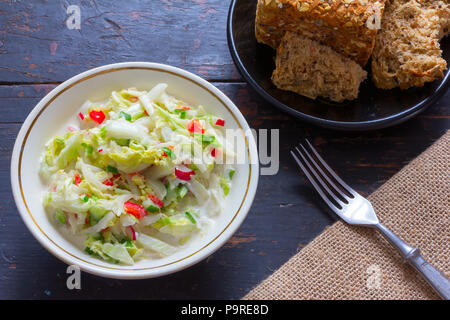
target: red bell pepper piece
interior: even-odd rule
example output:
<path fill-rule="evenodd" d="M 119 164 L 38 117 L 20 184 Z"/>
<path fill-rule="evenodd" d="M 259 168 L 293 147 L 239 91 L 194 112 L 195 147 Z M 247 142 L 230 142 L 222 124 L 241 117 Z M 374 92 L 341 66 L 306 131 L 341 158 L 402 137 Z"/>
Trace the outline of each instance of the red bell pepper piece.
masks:
<path fill-rule="evenodd" d="M 107 180 L 103 181 L 103 184 L 107 186 L 112 186 L 114 185 L 114 181 L 113 183 L 112 179 L 105 179 Z"/>
<path fill-rule="evenodd" d="M 156 196 L 151 194 L 148 194 L 147 197 L 156 205 L 160 208 L 163 207 L 164 203 Z"/>
<path fill-rule="evenodd" d="M 147 213 L 145 209 L 140 205 L 127 201 L 124 205 L 125 212 L 134 216 L 139 219 L 143 218 Z"/>
<path fill-rule="evenodd" d="M 74 177 L 74 181 L 75 185 L 79 185 L 81 182 L 81 178 L 79 174 L 77 173 L 75 173 Z"/>
<path fill-rule="evenodd" d="M 202 135 L 205 131 L 205 130 L 202 125 L 198 119 L 192 119 L 188 124 L 188 131 L 192 133 L 202 133 Z"/>
<path fill-rule="evenodd" d="M 187 181 L 191 180 L 191 175 L 195 175 L 195 171 L 191 170 L 192 171 L 183 171 L 176 168 L 175 169 L 175 174 L 178 179 L 182 180 Z"/>
<path fill-rule="evenodd" d="M 101 124 L 105 119 L 105 115 L 103 111 L 101 110 L 92 110 L 89 112 L 89 116 L 91 119 L 99 124 Z"/>
<path fill-rule="evenodd" d="M 121 177 L 121 174 L 117 173 L 118 174 L 113 174 L 113 175 L 112 179 L 116 179 Z"/>
<path fill-rule="evenodd" d="M 212 157 L 216 157 L 216 148 L 213 148 L 211 151 L 211 155 Z"/>
<path fill-rule="evenodd" d="M 85 117 L 84 117 L 83 113 L 79 112 L 81 113 L 78 114 L 81 120 L 84 120 Z"/>
<path fill-rule="evenodd" d="M 218 126 L 224 126 L 225 124 L 225 120 L 222 119 L 218 119 L 215 124 Z"/>

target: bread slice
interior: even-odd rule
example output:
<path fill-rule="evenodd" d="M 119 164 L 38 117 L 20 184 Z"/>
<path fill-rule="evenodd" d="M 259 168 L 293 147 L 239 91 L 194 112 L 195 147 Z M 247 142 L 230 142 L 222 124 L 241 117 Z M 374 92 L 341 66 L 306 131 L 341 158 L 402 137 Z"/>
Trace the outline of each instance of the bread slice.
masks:
<path fill-rule="evenodd" d="M 308 37 L 332 48 L 337 52 L 349 57 L 363 66 L 366 64 L 373 50 L 377 29 L 381 24 L 381 17 L 384 7 L 384 0 L 330 0 L 326 1 L 312 0 L 258 0 L 255 23 L 255 34 L 258 42 L 277 48 L 286 31 L 294 32 Z"/>
<path fill-rule="evenodd" d="M 378 33 L 372 59 L 372 77 L 376 87 L 384 89 L 390 89 L 398 86 L 402 89 L 407 89 L 413 86 L 423 86 L 426 82 L 430 82 L 443 77 L 448 64 L 442 57 L 439 40 L 450 32 L 450 1 L 420 0 L 387 0 L 384 15 L 382 19 L 382 28 Z"/>
<path fill-rule="evenodd" d="M 367 73 L 354 61 L 337 53 L 332 49 L 306 37 L 290 32 L 286 32 L 277 50 L 276 67 L 272 76 L 272 81 L 279 89 L 292 91 L 313 99 L 321 96 L 337 102 L 341 102 L 347 99 L 350 100 L 357 98 L 360 84 L 366 78 Z"/>

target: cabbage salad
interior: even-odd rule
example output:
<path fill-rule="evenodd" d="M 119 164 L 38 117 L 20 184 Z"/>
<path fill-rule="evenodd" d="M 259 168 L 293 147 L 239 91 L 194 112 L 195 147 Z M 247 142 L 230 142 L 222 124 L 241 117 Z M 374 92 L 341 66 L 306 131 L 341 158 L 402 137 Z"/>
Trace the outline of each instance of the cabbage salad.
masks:
<path fill-rule="evenodd" d="M 224 120 L 206 112 L 202 106 L 193 107 L 166 93 L 167 85 L 160 83 L 149 91 L 140 91 L 134 88 L 112 92 L 109 99 L 100 103 L 84 102 L 78 115 L 79 126 L 71 126 L 65 135 L 55 137 L 48 142 L 42 155 L 40 173 L 50 187 L 44 196 L 43 204 L 50 218 L 72 239 L 91 255 L 110 262 L 131 265 L 140 259 L 169 256 L 177 251 L 194 236 L 204 234 L 214 225 L 214 218 L 223 211 L 225 198 L 229 193 L 234 172 L 233 166 L 218 160 L 224 157 L 235 157 L 224 136 Z"/>

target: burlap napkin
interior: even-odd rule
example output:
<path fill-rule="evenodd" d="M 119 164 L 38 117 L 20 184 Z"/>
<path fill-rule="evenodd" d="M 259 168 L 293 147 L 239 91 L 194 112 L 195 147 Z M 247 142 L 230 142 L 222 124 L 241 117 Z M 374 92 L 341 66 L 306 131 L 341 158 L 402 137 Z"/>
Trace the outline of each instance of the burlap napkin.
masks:
<path fill-rule="evenodd" d="M 243 299 L 437 299 L 438 297 L 412 267 L 402 261 L 401 257 L 375 229 L 350 226 L 339 220 L 327 229 L 286 263 L 281 268 L 246 295 Z M 450 160 L 450 130 L 445 135 L 388 181 L 369 197 L 380 220 L 409 244 L 420 248 L 424 257 L 448 276 L 450 276 Z"/>

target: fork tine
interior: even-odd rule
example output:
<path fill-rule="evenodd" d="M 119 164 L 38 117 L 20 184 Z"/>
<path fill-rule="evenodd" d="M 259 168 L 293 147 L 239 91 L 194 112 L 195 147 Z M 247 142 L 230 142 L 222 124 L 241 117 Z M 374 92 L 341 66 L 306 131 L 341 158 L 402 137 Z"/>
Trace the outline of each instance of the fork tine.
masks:
<path fill-rule="evenodd" d="M 316 171 L 310 163 L 315 161 L 308 161 L 301 151 L 296 147 L 294 147 L 294 148 L 301 157 L 306 164 L 312 174 L 313 174 L 317 181 L 323 189 L 327 192 L 330 199 L 330 200 L 334 200 L 337 203 L 343 208 L 345 205 L 343 201 L 341 201 L 334 192 L 332 192 L 326 183 L 323 179 L 323 177 Z"/>
<path fill-rule="evenodd" d="M 328 197 L 323 191 L 315 180 L 310 173 L 303 164 L 294 152 L 291 150 L 290 152 L 294 159 L 305 174 L 310 182 L 328 206 L 334 211 L 340 211 L 340 210 Z M 301 153 L 299 153 L 299 154 L 305 162 L 308 166 L 308 164 Z M 295 150 L 296 148 L 298 152 L 298 150 L 296 147 Z"/>
<path fill-rule="evenodd" d="M 312 145 L 307 138 L 305 140 L 311 150 L 320 162 L 325 169 L 327 169 L 327 171 L 341 186 L 341 187 L 354 196 L 357 195 L 357 192 L 346 184 L 329 166 L 319 154 Z"/>
<path fill-rule="evenodd" d="M 336 193 L 339 195 L 347 201 L 347 203 L 351 199 L 338 187 L 336 185 L 323 170 L 317 163 L 313 158 L 306 148 L 301 143 L 299 144 L 303 151 L 305 153 L 309 160 L 315 167 L 320 173 L 332 187 L 335 191 L 335 195 Z"/>

